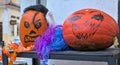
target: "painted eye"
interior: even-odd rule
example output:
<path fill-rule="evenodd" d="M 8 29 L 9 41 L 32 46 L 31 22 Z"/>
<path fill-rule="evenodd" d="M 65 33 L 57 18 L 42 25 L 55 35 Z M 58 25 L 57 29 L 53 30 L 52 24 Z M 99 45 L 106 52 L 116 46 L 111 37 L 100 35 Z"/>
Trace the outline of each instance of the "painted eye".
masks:
<path fill-rule="evenodd" d="M 102 14 L 98 14 L 93 16 L 90 18 L 98 20 L 99 22 L 99 20 L 102 21 L 104 20 L 104 18 Z"/>
<path fill-rule="evenodd" d="M 36 21 L 35 24 L 35 28 L 38 29 L 41 27 L 41 23 L 40 19 Z"/>
<path fill-rule="evenodd" d="M 69 20 L 71 23 L 79 19 L 81 19 L 81 16 L 74 16 L 70 18 L 69 19 Z"/>
<path fill-rule="evenodd" d="M 29 23 L 25 21 L 24 24 L 25 27 L 28 28 L 30 27 L 30 24 Z"/>

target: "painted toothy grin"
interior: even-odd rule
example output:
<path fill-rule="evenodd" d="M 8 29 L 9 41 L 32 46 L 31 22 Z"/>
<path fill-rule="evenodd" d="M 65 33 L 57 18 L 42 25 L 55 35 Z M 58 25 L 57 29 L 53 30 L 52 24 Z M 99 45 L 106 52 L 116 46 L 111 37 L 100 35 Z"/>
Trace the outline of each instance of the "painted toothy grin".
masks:
<path fill-rule="evenodd" d="M 42 36 L 40 35 L 33 36 L 25 35 L 24 40 L 25 43 L 32 42 L 36 41 L 35 40 L 35 38 L 39 37 L 37 36 Z"/>
<path fill-rule="evenodd" d="M 78 39 L 83 40 L 85 40 L 89 38 L 95 34 L 95 32 L 94 32 L 90 34 L 81 32 L 82 33 L 78 33 L 75 35 Z"/>
<path fill-rule="evenodd" d="M 81 40 L 85 40 L 93 36 L 94 36 L 94 35 L 98 29 L 100 25 L 100 22 L 99 24 L 91 23 L 90 25 L 86 26 L 81 26 L 77 24 L 74 24 L 73 22 L 72 27 L 72 31 L 76 38 L 80 39 Z M 91 31 L 89 32 L 83 32 L 85 31 L 81 32 L 81 30 L 85 30 L 83 29 L 89 29 Z"/>

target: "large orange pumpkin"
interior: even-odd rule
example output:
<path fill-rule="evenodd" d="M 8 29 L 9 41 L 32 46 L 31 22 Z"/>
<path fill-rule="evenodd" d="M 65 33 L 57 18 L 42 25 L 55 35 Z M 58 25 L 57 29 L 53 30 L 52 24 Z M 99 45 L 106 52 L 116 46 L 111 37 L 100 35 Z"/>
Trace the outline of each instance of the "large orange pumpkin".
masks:
<path fill-rule="evenodd" d="M 118 25 L 114 19 L 110 16 L 104 12 L 99 10 L 93 9 L 81 9 L 83 10 L 79 10 L 73 13 L 69 16 L 68 17 L 65 21 L 63 25 L 63 36 L 67 44 L 74 49 L 79 50 L 98 50 L 105 49 L 109 47 L 113 44 L 113 38 L 114 40 L 115 36 L 117 36 L 119 31 L 118 26 Z"/>
<path fill-rule="evenodd" d="M 34 42 L 37 37 L 42 35 L 43 33 L 47 28 L 48 27 L 45 16 L 46 14 L 46 12 L 44 11 L 46 11 L 44 7 L 41 5 L 33 5 L 35 6 L 31 6 L 27 8 L 26 8 L 25 12 L 22 17 L 20 23 L 20 39 L 24 47 L 30 46 L 30 45 L 34 43 Z"/>

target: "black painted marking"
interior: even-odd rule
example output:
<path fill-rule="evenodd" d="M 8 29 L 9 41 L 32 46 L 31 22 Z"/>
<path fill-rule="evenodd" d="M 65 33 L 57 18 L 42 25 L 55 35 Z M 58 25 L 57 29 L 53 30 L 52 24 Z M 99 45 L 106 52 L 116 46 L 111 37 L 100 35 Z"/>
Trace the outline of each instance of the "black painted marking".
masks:
<path fill-rule="evenodd" d="M 29 23 L 25 21 L 24 24 L 25 28 L 29 28 L 30 26 L 30 24 Z"/>
<path fill-rule="evenodd" d="M 104 20 L 104 16 L 102 14 L 98 14 L 93 16 L 90 18 L 98 20 L 99 22 L 99 20 L 102 21 Z"/>
<path fill-rule="evenodd" d="M 40 35 L 33 36 L 27 35 L 24 36 L 24 41 L 25 43 L 34 42 L 36 40 L 33 40 L 39 36 L 42 36 Z"/>
<path fill-rule="evenodd" d="M 35 28 L 38 29 L 36 25 L 35 17 L 36 19 L 36 17 L 39 13 L 40 12 L 36 12 L 33 17 L 32 21 L 34 25 Z M 38 20 L 37 19 L 37 21 L 38 21 Z"/>
<path fill-rule="evenodd" d="M 34 24 L 36 29 L 39 29 L 42 25 L 40 18 L 39 20 L 37 20 Z"/>
<path fill-rule="evenodd" d="M 71 23 L 79 19 L 81 19 L 81 16 L 74 16 L 68 19 Z"/>
<path fill-rule="evenodd" d="M 36 32 L 32 30 L 31 30 L 29 34 L 36 34 Z"/>

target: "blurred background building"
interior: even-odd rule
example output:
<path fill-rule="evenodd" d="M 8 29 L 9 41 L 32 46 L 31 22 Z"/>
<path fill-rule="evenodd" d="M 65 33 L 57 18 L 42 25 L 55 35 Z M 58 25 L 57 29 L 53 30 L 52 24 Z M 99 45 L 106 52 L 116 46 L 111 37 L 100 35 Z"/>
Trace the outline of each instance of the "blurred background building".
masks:
<path fill-rule="evenodd" d="M 3 32 L 4 33 L 0 34 L 0 39 L 2 36 L 2 38 L 7 45 L 10 41 L 11 41 L 15 39 L 15 38 L 19 36 L 19 25 L 20 19 L 23 13 L 24 8 L 25 8 L 31 5 L 42 3 L 44 5 L 46 5 L 46 0 L 40 0 L 42 1 L 38 0 L 33 0 L 35 1 L 31 0 L 0 0 L 0 23 L 1 21 L 0 29 L 2 26 L 2 30 Z"/>
<path fill-rule="evenodd" d="M 2 29 L 3 33 L 3 41 L 4 39 L 5 43 L 9 43 L 10 41 L 11 40 L 12 40 L 17 36 L 19 35 L 19 30 L 18 32 L 19 28 L 20 14 L 20 4 L 19 0 L 0 0 L 0 22 L 2 22 L 2 27 L 3 25 Z"/>

